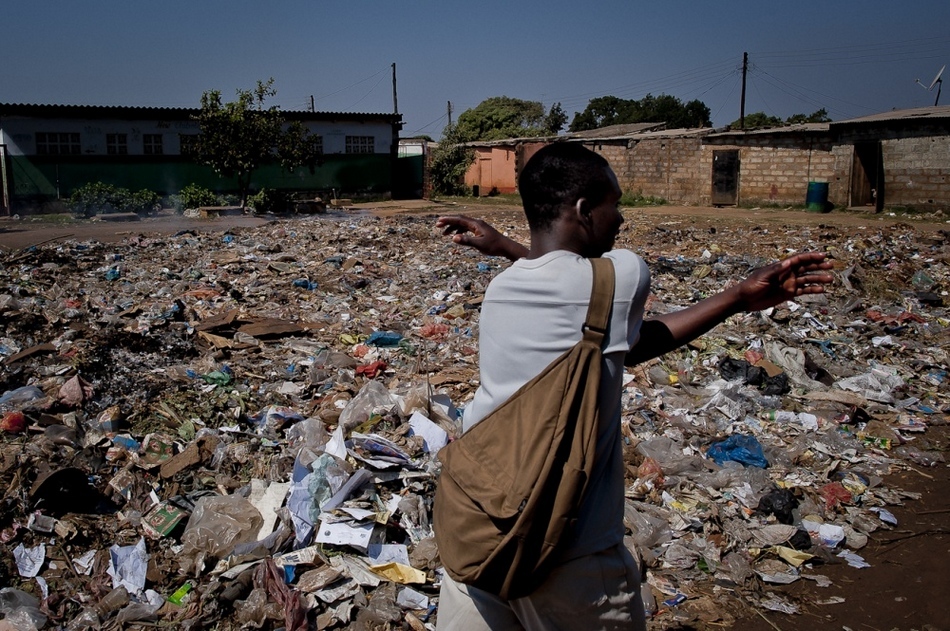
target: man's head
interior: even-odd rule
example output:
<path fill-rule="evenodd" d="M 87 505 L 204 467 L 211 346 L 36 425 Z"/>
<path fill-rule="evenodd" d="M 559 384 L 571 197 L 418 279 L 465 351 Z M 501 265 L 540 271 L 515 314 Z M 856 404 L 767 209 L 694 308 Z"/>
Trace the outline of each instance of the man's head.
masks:
<path fill-rule="evenodd" d="M 614 239 L 623 219 L 616 206 L 621 194 L 616 177 L 603 157 L 577 143 L 556 142 L 542 148 L 531 157 L 521 172 L 518 183 L 527 220 L 532 232 L 549 232 L 557 225 L 568 221 L 574 228 L 571 241 L 576 241 L 576 249 L 586 256 L 597 256 L 612 248 Z"/>

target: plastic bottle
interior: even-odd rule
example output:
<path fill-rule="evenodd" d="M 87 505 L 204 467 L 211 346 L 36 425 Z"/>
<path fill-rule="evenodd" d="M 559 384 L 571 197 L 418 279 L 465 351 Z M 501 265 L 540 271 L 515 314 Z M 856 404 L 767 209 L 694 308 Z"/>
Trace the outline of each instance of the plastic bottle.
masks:
<path fill-rule="evenodd" d="M 648 619 L 657 613 L 657 603 L 649 584 L 650 583 L 644 582 L 641 585 L 641 597 L 643 602 L 645 615 Z"/>
<path fill-rule="evenodd" d="M 110 614 L 127 605 L 130 601 L 130 597 L 128 591 L 123 585 L 114 589 L 104 596 L 96 607 L 97 612 L 101 617 L 106 618 Z"/>
<path fill-rule="evenodd" d="M 783 410 L 773 410 L 767 413 L 767 420 L 781 422 L 791 422 L 797 420 L 798 416 L 797 413 Z"/>

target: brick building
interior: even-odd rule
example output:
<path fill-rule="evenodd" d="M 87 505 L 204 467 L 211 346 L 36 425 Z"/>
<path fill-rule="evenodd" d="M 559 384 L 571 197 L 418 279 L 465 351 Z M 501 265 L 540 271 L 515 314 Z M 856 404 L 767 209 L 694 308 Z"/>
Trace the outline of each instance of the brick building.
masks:
<path fill-rule="evenodd" d="M 546 139 L 519 139 L 473 144 L 478 155 L 465 180 L 469 185 L 477 183 L 482 195 L 494 188 L 500 192 L 514 192 L 517 172 L 531 154 L 545 143 L 555 141 L 581 142 L 607 158 L 625 192 L 663 198 L 672 203 L 706 205 L 802 205 L 812 185 L 826 187 L 828 203 L 838 207 L 853 207 L 880 210 L 886 207 L 903 207 L 921 210 L 950 209 L 950 105 L 894 111 L 850 120 L 745 131 L 702 129 L 665 130 L 660 125 L 619 133 L 610 128 Z"/>

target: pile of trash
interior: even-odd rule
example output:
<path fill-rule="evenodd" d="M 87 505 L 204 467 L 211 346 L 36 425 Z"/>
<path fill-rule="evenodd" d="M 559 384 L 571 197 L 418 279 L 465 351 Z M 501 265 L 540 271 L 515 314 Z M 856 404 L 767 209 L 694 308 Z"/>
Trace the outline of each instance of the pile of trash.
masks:
<path fill-rule="evenodd" d="M 442 571 L 430 521 L 440 448 L 460 432 L 460 415 L 477 386 L 478 310 L 485 287 L 508 263 L 457 246 L 434 231 L 434 217 L 319 217 L 295 219 L 232 232 L 130 237 L 120 244 L 72 241 L 46 244 L 6 255 L 0 291 L 0 487 L 3 491 L 0 629 L 85 629 L 163 624 L 192 628 L 435 629 Z M 617 243 L 640 251 L 654 272 L 650 315 L 682 308 L 740 279 L 758 265 L 802 249 L 826 250 L 836 262 L 837 287 L 763 312 L 736 316 L 682 350 L 628 371 L 623 396 L 628 544 L 646 568 L 643 595 L 655 629 L 686 620 L 723 626 L 731 625 L 730 598 L 767 610 L 795 613 L 799 605 L 769 587 L 804 579 L 823 582 L 822 563 L 864 564 L 860 551 L 871 533 L 897 523 L 889 508 L 914 496 L 884 483 L 900 467 L 931 467 L 945 458 L 927 439 L 927 428 L 945 423 L 949 403 L 948 233 L 921 235 L 909 226 L 868 229 L 656 226 L 631 218 Z M 528 238 L 520 216 L 501 212 L 491 220 L 523 242 Z"/>

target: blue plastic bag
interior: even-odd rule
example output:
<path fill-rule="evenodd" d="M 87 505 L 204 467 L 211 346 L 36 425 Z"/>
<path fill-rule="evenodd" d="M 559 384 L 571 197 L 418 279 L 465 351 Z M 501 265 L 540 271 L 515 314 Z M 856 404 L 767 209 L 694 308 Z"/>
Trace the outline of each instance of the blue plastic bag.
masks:
<path fill-rule="evenodd" d="M 721 466 L 727 461 L 735 461 L 747 466 L 753 466 L 761 468 L 767 468 L 769 463 L 765 458 L 762 446 L 754 436 L 746 435 L 732 435 L 725 440 L 710 446 L 705 455 Z"/>
<path fill-rule="evenodd" d="M 374 345 L 378 347 L 388 347 L 397 346 L 402 339 L 402 335 L 396 332 L 378 331 L 374 331 L 366 341 L 366 345 Z"/>

